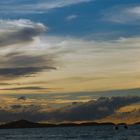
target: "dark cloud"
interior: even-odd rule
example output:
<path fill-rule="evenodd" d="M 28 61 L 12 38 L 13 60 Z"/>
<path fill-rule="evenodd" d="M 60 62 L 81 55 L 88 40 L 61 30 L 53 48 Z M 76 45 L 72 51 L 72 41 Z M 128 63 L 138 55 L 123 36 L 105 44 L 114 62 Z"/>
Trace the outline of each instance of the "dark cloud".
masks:
<path fill-rule="evenodd" d="M 18 98 L 16 99 L 20 101 L 21 100 L 25 101 L 26 100 L 27 100 L 26 96 L 21 96 Z"/>
<path fill-rule="evenodd" d="M 46 90 L 50 88 L 45 88 L 37 86 L 31 86 L 29 87 L 20 87 L 14 88 L 10 88 L 0 89 L 3 90 Z M 20 98 L 24 98 L 22 97 L 24 96 L 20 97 Z"/>
<path fill-rule="evenodd" d="M 7 79 L 19 77 L 30 77 L 35 76 L 36 73 L 41 72 L 47 70 L 55 70 L 56 68 L 54 62 L 53 56 L 50 56 L 46 54 L 46 52 L 42 54 L 41 51 L 39 54 L 38 52 L 21 50 L 15 51 L 15 49 L 14 49 L 9 52 L 11 53 L 3 53 L 0 57 L 0 77 L 4 79 Z M 0 20 L 0 47 L 8 46 L 8 47 L 12 49 L 12 45 L 18 44 L 27 45 L 26 43 L 33 41 L 35 37 L 39 37 L 41 33 L 45 31 L 47 29 L 46 28 L 43 24 L 39 23 L 35 23 L 29 20 L 22 19 L 20 20 Z"/>
<path fill-rule="evenodd" d="M 7 64 L 17 66 L 37 66 L 48 65 L 52 65 L 53 61 L 52 58 L 53 60 L 53 58 L 47 55 L 29 55 L 19 52 L 20 53 L 12 54 L 14 53 L 10 54 L 8 54 L 4 57 L 8 58 L 6 60 Z M 3 63 L 5 63 L 4 61 Z M 1 63 L 2 65 L 2 62 Z"/>
<path fill-rule="evenodd" d="M 26 119 L 32 121 L 30 120 L 34 121 L 37 121 L 38 119 L 38 114 L 40 117 L 39 113 L 40 115 L 39 111 L 42 109 L 41 106 L 37 105 L 29 104 L 31 105 L 24 105 L 14 104 L 16 105 L 12 105 L 8 108 L 10 109 L 8 111 L 7 108 L 0 108 L 0 122 L 13 121 L 13 120 Z"/>
<path fill-rule="evenodd" d="M 10 77 L 8 78 L 12 77 L 10 78 L 14 77 L 15 78 L 21 76 L 26 76 L 35 74 L 39 72 L 42 72 L 44 70 L 56 70 L 56 68 L 54 67 L 49 67 L 46 66 L 42 67 L 22 67 L 8 68 L 0 68 L 0 76 L 5 77 Z"/>
<path fill-rule="evenodd" d="M 140 102 L 140 97 L 114 97 L 110 98 L 102 97 L 97 100 L 96 101 L 92 100 L 88 102 L 84 103 L 81 102 L 72 104 L 68 106 L 62 107 L 58 109 L 53 109 L 48 111 L 47 104 L 47 102 L 45 106 L 40 104 L 35 104 L 24 105 L 18 104 L 18 102 L 13 105 L 11 105 L 9 110 L 7 110 L 7 107 L 3 109 L 0 110 L 0 120 L 3 121 L 15 119 L 26 119 L 34 121 L 50 121 L 54 122 L 73 121 L 95 121 L 99 119 L 101 119 L 114 114 L 118 109 L 125 106 L 130 105 L 134 103 Z"/>
<path fill-rule="evenodd" d="M 4 24 L 3 22 L 7 25 L 7 29 L 8 29 L 12 30 L 10 32 L 6 30 L 1 34 L 0 35 L 0 47 L 2 47 L 10 45 L 19 44 L 23 44 L 27 42 L 33 41 L 34 37 L 38 36 L 43 32 L 45 31 L 45 26 L 41 24 L 37 24 L 33 23 L 30 21 L 30 22 L 26 20 L 24 21 L 22 21 L 23 22 L 22 25 L 18 26 L 19 22 L 21 24 L 21 21 L 16 20 L 17 24 L 17 28 L 15 24 L 15 26 L 13 26 L 15 21 L 13 21 L 13 24 L 11 20 L 11 22 L 5 21 L 4 20 L 1 24 L 3 23 Z"/>
<path fill-rule="evenodd" d="M 100 119 L 112 114 L 118 109 L 123 106 L 125 106 L 133 103 L 140 102 L 140 97 L 114 97 L 110 98 L 102 97 L 95 101 L 90 101 L 86 103 L 74 104 L 70 106 L 68 106 L 52 112 L 48 114 L 48 118 L 57 121 L 84 121 Z"/>
<path fill-rule="evenodd" d="M 2 65 L 5 66 L 9 65 L 7 66 L 24 67 L 22 66 L 30 67 L 30 66 L 34 67 L 39 66 L 37 67 L 46 66 L 50 67 L 55 65 L 54 58 L 54 56 L 50 55 L 52 56 L 45 54 L 45 55 L 43 54 L 39 55 L 35 54 L 37 55 L 29 54 L 25 54 L 28 52 L 13 52 L 15 53 L 11 52 L 13 53 L 9 53 L 2 57 L 4 58 L 0 61 L 1 66 Z"/>
<path fill-rule="evenodd" d="M 13 105 L 12 104 L 11 109 L 19 109 L 23 106 L 19 105 Z"/>
<path fill-rule="evenodd" d="M 56 70 L 55 64 L 53 56 L 45 55 L 35 55 L 31 54 L 31 55 L 25 53 L 27 52 L 12 52 L 7 54 L 6 54 L 3 56 L 1 56 L 0 63 L 1 66 L 0 71 L 0 76 L 2 77 L 11 78 L 15 78 L 21 76 L 32 76 L 37 73 L 40 72 L 47 70 Z"/>
<path fill-rule="evenodd" d="M 0 83 L 0 86 L 4 86 L 11 85 L 13 84 L 7 83 Z"/>
<path fill-rule="evenodd" d="M 9 107 L 13 110 L 19 109 L 17 110 L 21 113 L 23 113 L 23 111 L 26 112 L 33 113 L 34 112 L 35 114 L 36 110 L 38 113 L 40 109 L 41 111 L 42 107 L 41 106 L 32 104 L 28 105 L 20 105 L 16 104 Z"/>

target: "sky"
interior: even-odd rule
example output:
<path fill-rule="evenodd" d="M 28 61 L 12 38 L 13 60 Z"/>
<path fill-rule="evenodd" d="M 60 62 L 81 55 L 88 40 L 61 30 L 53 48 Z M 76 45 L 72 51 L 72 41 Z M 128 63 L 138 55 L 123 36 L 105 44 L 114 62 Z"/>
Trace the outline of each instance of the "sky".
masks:
<path fill-rule="evenodd" d="M 93 121 L 97 120 L 102 122 L 109 120 L 121 120 L 125 121 L 131 119 L 130 123 L 140 121 L 134 114 L 139 114 L 140 105 L 139 104 L 140 80 L 140 59 L 139 55 L 140 51 L 140 4 L 139 0 L 79 0 L 9 0 L 5 1 L 0 1 L 0 87 L 0 115 L 1 113 L 0 122 L 19 119 L 32 119 L 34 114 L 36 116 L 34 121 L 49 121 L 53 122 L 78 121 Z M 122 119 L 126 112 L 130 113 L 127 118 Z M 82 118 L 78 118 L 79 114 L 87 114 Z M 120 105 L 115 105 L 116 101 Z M 92 117 L 88 119 L 90 113 Z"/>

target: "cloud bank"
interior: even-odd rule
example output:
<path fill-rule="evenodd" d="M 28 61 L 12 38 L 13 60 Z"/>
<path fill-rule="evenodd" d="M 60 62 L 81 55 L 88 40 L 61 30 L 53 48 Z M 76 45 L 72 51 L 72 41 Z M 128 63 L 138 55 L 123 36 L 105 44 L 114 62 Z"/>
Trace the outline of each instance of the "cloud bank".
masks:
<path fill-rule="evenodd" d="M 122 107 L 136 103 L 140 103 L 140 97 L 135 97 L 131 96 L 129 97 L 115 97 L 109 98 L 101 97 L 97 100 L 91 100 L 87 102 L 84 103 L 80 102 L 75 102 L 70 105 L 58 108 L 59 109 L 51 108 L 49 106 L 49 102 L 33 100 L 28 99 L 27 97 L 25 101 L 24 98 L 18 98 L 18 100 L 13 100 L 13 102 L 1 106 L 0 111 L 0 120 L 3 121 L 8 121 L 20 119 L 25 119 L 35 121 L 39 121 L 58 122 L 64 122 L 68 121 L 72 122 L 83 121 L 95 121 L 106 117 L 115 114 L 117 110 L 118 110 Z"/>

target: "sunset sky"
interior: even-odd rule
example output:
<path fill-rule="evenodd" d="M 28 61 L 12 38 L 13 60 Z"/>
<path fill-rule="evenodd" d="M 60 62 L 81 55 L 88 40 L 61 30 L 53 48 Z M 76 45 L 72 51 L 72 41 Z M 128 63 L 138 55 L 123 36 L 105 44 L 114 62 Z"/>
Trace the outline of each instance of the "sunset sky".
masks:
<path fill-rule="evenodd" d="M 65 121 L 78 121 L 97 120 L 104 121 L 112 119 L 119 120 L 122 118 L 124 113 L 129 112 L 128 118 L 124 118 L 124 121 L 132 117 L 135 123 L 138 119 L 132 113 L 139 114 L 140 104 L 140 99 L 139 95 L 140 91 L 140 19 L 140 0 L 62 0 L 7 0 L 5 1 L 0 1 L 0 97 L 0 122 L 18 119 L 31 119 L 35 116 L 34 121 L 50 121 L 54 122 Z M 86 112 L 87 116 L 78 119 L 79 114 Z M 117 108 L 115 102 L 119 103 Z M 86 117 L 91 114 L 91 118 Z M 96 110 L 94 112 L 89 110 Z"/>

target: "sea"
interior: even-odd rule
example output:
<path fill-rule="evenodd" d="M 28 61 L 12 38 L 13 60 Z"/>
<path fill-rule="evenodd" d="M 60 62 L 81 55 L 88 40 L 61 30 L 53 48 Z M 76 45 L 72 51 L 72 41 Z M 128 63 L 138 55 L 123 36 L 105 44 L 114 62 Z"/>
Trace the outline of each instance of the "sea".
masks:
<path fill-rule="evenodd" d="M 44 128 L 18 129 L 1 129 L 0 132 L 0 140 L 140 140 L 140 125 L 136 125 L 134 126 L 129 126 L 128 129 L 126 129 L 122 126 L 120 126 L 118 130 L 114 129 L 114 127 L 112 126 L 88 126 L 70 127 L 64 127 L 48 128 Z"/>

